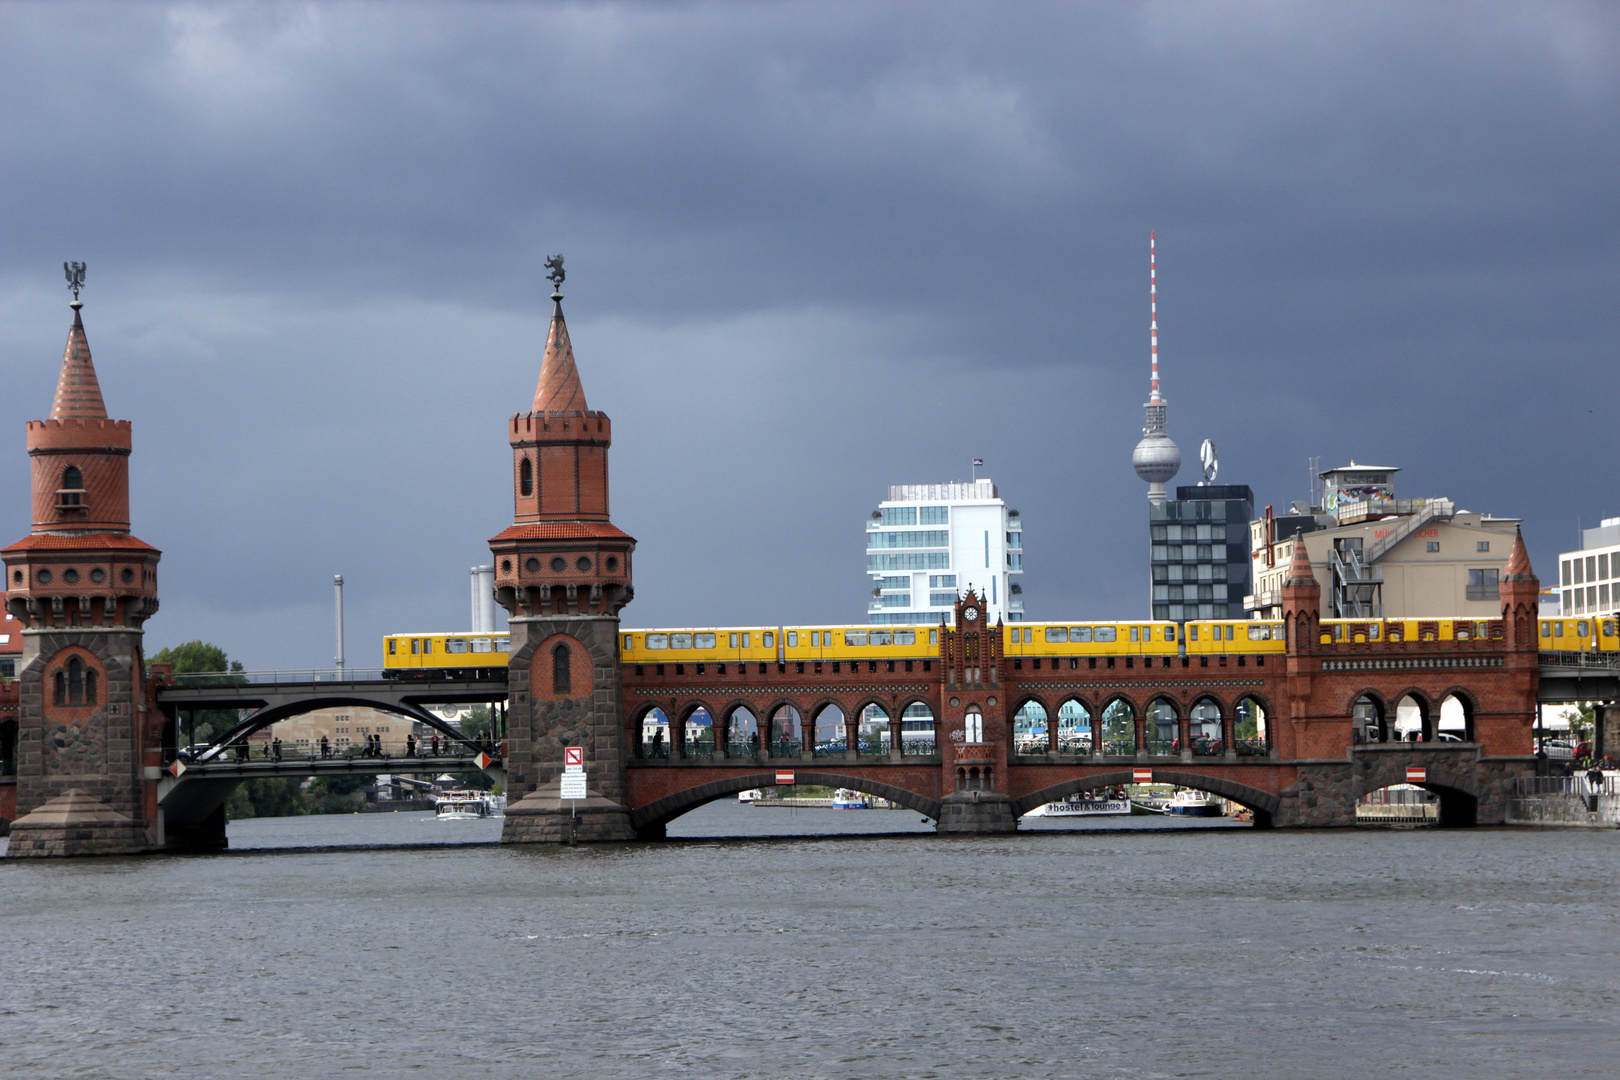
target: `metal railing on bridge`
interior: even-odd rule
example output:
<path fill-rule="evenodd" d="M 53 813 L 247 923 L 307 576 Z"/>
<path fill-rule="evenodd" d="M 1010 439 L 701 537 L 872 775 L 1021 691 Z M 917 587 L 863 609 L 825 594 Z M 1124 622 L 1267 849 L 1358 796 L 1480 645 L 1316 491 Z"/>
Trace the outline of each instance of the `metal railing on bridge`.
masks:
<path fill-rule="evenodd" d="M 378 681 L 412 681 L 423 676 L 420 671 L 409 669 L 362 668 L 327 669 L 291 669 L 264 671 L 176 673 L 168 677 L 172 685 L 178 687 L 212 687 L 314 683 L 319 682 L 347 683 Z M 507 668 L 500 667 L 459 673 L 451 682 L 507 682 Z"/>
<path fill-rule="evenodd" d="M 1604 651 L 1561 651 L 1543 651 L 1538 654 L 1540 666 L 1544 668 L 1553 667 L 1585 669 L 1598 669 L 1611 670 L 1620 669 L 1620 652 Z"/>
<path fill-rule="evenodd" d="M 1564 795 L 1586 796 L 1595 794 L 1611 796 L 1620 795 L 1620 774 L 1604 772 L 1602 781 L 1596 785 L 1591 784 L 1584 772 L 1578 771 L 1568 776 L 1535 776 L 1514 778 L 1515 794 L 1519 796 Z"/>
<path fill-rule="evenodd" d="M 330 762 L 339 763 L 372 762 L 378 763 L 424 761 L 473 763 L 480 753 L 498 759 L 500 746 L 483 739 L 458 740 L 442 737 L 353 743 L 337 745 L 329 741 L 324 748 L 319 741 L 242 741 L 206 748 L 194 747 L 171 750 L 164 754 L 165 765 L 178 759 L 189 768 L 257 764 Z"/>

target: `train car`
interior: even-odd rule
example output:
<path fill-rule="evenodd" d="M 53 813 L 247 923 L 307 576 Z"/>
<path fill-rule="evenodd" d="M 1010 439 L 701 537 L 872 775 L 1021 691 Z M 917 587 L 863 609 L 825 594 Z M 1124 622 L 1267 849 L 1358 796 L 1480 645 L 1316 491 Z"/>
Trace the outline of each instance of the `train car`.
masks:
<path fill-rule="evenodd" d="M 620 634 L 621 662 L 634 664 L 729 662 L 776 662 L 779 658 L 780 629 L 770 627 L 715 627 L 711 628 L 647 629 L 622 630 Z"/>
<path fill-rule="evenodd" d="M 886 626 L 861 625 L 849 626 L 790 626 L 782 627 L 784 661 L 858 661 L 931 659 L 938 656 L 940 625 L 918 625 Z"/>
<path fill-rule="evenodd" d="M 1079 657 L 1156 655 L 1178 655 L 1177 624 L 1166 621 L 1143 621 L 1128 623 L 1018 623 L 1005 626 L 1004 651 L 1009 658 Z"/>
<path fill-rule="evenodd" d="M 1539 650 L 1544 651 L 1620 651 L 1620 628 L 1615 617 L 1606 618 L 1596 615 L 1583 617 L 1544 619 L 1539 620 Z"/>
<path fill-rule="evenodd" d="M 510 635 L 468 632 L 457 634 L 430 633 L 386 635 L 384 641 L 383 669 L 385 677 L 402 678 L 448 677 L 457 678 L 486 673 L 492 669 L 506 668 L 509 660 Z"/>
<path fill-rule="evenodd" d="M 1198 620 L 1187 623 L 1185 630 L 1185 648 L 1188 655 L 1250 655 L 1286 652 L 1286 628 L 1282 622 L 1237 620 Z"/>

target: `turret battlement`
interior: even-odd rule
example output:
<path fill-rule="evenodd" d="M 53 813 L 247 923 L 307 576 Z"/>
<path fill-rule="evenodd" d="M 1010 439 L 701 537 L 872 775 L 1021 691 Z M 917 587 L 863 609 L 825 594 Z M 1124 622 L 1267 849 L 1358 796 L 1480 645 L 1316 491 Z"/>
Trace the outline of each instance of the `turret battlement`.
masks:
<path fill-rule="evenodd" d="M 611 442 L 611 422 L 606 414 L 589 410 L 548 411 L 514 414 L 510 420 L 510 442 L 516 442 L 566 438 L 594 442 Z"/>
<path fill-rule="evenodd" d="M 114 420 L 102 418 L 64 418 L 27 421 L 27 445 L 30 452 L 98 451 L 128 454 L 132 447 L 132 423 L 127 420 Z"/>

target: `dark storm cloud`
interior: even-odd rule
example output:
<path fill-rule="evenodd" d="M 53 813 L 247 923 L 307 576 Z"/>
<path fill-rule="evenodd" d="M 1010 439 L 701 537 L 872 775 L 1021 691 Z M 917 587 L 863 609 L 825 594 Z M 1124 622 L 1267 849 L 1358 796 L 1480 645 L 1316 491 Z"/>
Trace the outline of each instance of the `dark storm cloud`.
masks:
<path fill-rule="evenodd" d="M 846 620 L 863 611 L 859 521 L 889 483 L 950 480 L 978 455 L 1028 522 L 1030 616 L 1137 614 L 1143 609 L 1143 488 L 1128 468 L 1146 383 L 1146 231 L 1160 232 L 1161 333 L 1173 432 L 1189 459 L 1205 435 L 1222 446 L 1222 479 L 1253 484 L 1261 504 L 1303 497 L 1308 456 L 1404 465 L 1404 494 L 1449 494 L 1470 508 L 1524 517 L 1539 566 L 1620 501 L 1601 431 L 1616 387 L 1616 16 L 1598 5 L 812 5 L 10 5 L 0 8 L 0 339 L 10 375 L 0 425 L 45 412 L 66 323 L 53 267 L 68 257 L 91 262 L 87 323 L 112 412 L 137 421 L 137 532 L 166 550 L 159 642 L 203 634 L 257 665 L 323 662 L 329 573 L 353 581 L 356 655 L 384 629 L 463 621 L 462 573 L 507 518 L 502 420 L 531 394 L 545 318 L 541 257 L 567 251 L 571 323 L 590 402 L 615 417 L 614 516 L 641 540 L 633 623 Z M 3 487 L 11 534 L 27 530 L 20 452 Z"/>

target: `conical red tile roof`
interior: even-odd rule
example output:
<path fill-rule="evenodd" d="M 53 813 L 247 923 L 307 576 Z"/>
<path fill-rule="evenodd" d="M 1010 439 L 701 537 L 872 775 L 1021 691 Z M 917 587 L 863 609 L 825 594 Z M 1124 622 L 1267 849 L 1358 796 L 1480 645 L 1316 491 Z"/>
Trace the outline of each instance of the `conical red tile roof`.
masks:
<path fill-rule="evenodd" d="M 1505 569 L 1505 578 L 1510 581 L 1534 579 L 1534 575 L 1520 528 L 1516 526 L 1515 538 Z"/>
<path fill-rule="evenodd" d="M 1317 583 L 1312 569 L 1303 534 L 1297 532 L 1294 541 L 1293 552 L 1289 570 L 1284 585 L 1295 581 Z"/>
<path fill-rule="evenodd" d="M 578 373 L 567 329 L 559 304 L 552 320 L 532 410 L 537 413 L 587 411 L 587 404 Z"/>
<path fill-rule="evenodd" d="M 50 419 L 104 419 L 108 418 L 77 304 L 75 304 L 74 321 L 69 334 L 62 367 Z"/>

